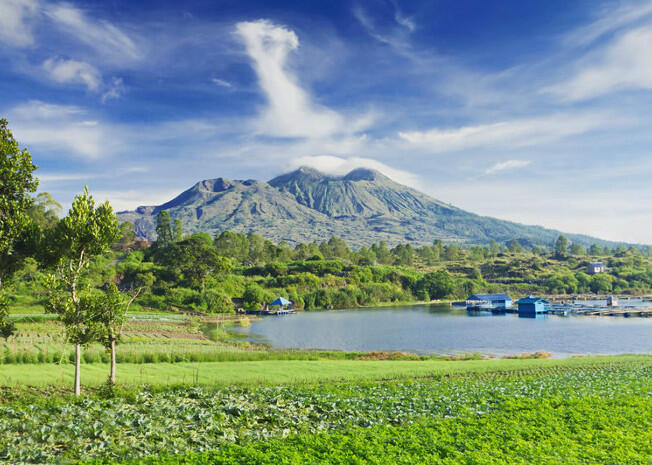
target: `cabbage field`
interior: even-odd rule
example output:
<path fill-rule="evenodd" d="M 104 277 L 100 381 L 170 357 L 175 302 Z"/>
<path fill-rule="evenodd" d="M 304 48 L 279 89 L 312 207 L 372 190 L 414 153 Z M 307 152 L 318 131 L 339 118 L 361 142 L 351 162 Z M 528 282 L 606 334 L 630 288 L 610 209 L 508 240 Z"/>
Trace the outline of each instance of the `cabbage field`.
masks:
<path fill-rule="evenodd" d="M 572 463 L 615 463 L 650 464 L 652 460 L 652 361 L 643 359 L 637 362 L 552 367 L 502 373 L 482 372 L 408 380 L 275 386 L 185 387 L 120 392 L 109 398 L 99 392 L 76 400 L 59 394 L 44 396 L 36 393 L 11 396 L 0 406 L 0 463 L 146 463 L 150 464 L 251 463 Z"/>

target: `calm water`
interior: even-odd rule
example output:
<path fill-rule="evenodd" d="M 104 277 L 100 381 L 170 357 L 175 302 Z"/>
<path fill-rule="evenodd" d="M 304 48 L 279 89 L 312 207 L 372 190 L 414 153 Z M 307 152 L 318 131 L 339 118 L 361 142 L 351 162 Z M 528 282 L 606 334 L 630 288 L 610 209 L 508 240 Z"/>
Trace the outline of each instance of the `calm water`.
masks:
<path fill-rule="evenodd" d="M 566 317 L 548 316 L 536 318 L 519 318 L 516 314 L 477 316 L 469 316 L 465 309 L 432 305 L 333 311 L 305 312 L 292 315 L 266 317 L 241 330 L 257 340 L 261 338 L 276 348 L 305 348 L 356 351 L 404 351 L 420 353 L 443 353 L 476 352 L 499 354 L 508 354 L 546 350 L 558 356 L 580 354 L 652 353 L 652 318 L 594 317 L 582 316 Z"/>

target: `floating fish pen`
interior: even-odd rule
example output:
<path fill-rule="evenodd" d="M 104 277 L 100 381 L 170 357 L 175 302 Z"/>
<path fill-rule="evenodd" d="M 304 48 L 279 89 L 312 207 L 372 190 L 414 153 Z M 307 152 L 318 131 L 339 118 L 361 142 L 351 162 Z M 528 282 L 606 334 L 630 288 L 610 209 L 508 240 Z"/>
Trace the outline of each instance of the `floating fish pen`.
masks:
<path fill-rule="evenodd" d="M 296 313 L 294 309 L 283 309 L 271 310 L 267 309 L 269 310 L 248 310 L 247 309 L 246 314 L 257 315 L 283 315 L 292 314 Z"/>

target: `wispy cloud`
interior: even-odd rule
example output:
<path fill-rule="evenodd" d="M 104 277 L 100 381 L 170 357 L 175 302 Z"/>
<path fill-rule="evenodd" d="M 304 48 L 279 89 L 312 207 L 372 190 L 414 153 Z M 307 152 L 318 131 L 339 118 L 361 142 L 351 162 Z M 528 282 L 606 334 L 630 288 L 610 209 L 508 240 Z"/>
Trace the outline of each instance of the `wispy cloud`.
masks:
<path fill-rule="evenodd" d="M 103 128 L 98 121 L 88 118 L 85 110 L 75 106 L 50 104 L 40 101 L 34 100 L 12 108 L 7 111 L 17 138 L 23 143 L 31 148 L 39 148 L 47 150 L 63 151 L 83 158 L 96 158 L 102 155 L 107 143 Z"/>
<path fill-rule="evenodd" d="M 85 12 L 69 3 L 49 4 L 45 8 L 46 15 L 58 26 L 61 31 L 74 37 L 81 42 L 92 48 L 95 53 L 112 63 L 124 65 L 139 61 L 144 57 L 143 52 L 133 38 L 117 26 L 105 20 L 97 20 L 88 16 Z"/>
<path fill-rule="evenodd" d="M 310 96 L 298 83 L 298 79 L 287 67 L 288 55 L 299 47 L 298 37 L 293 31 L 265 20 L 252 22 L 241 22 L 236 25 L 236 33 L 244 43 L 258 77 L 260 85 L 268 99 L 268 106 L 264 111 L 258 125 L 259 132 L 269 135 L 283 137 L 322 137 L 332 135 L 344 129 L 344 122 L 341 116 L 332 110 L 314 103 Z"/>
<path fill-rule="evenodd" d="M 220 87 L 231 88 L 232 86 L 233 85 L 229 82 L 225 80 L 217 78 L 212 78 L 211 81 L 216 85 Z"/>
<path fill-rule="evenodd" d="M 594 130 L 610 123 L 609 118 L 600 114 L 576 114 L 571 113 L 549 115 L 541 117 L 519 119 L 494 123 L 448 129 L 437 128 L 424 131 L 409 131 L 399 132 L 399 138 L 412 145 L 418 146 L 434 153 L 454 151 L 480 147 L 489 147 L 512 148 L 533 146 L 584 133 Z"/>
<path fill-rule="evenodd" d="M 36 175 L 41 183 L 55 183 L 73 181 L 83 181 L 89 179 L 95 178 L 98 176 L 93 173 L 62 173 L 56 174 L 40 173 L 40 172 Z"/>
<path fill-rule="evenodd" d="M 545 91 L 556 95 L 564 100 L 577 101 L 593 98 L 616 91 L 634 89 L 652 89 L 652 32 L 652 22 L 647 25 L 629 30 L 613 39 L 603 47 L 598 48 L 579 60 L 576 73 L 568 80 L 546 88 Z"/>
<path fill-rule="evenodd" d="M 0 0 L 0 41 L 12 46 L 23 47 L 33 45 L 34 41 L 30 20 L 38 11 L 38 0 Z"/>
<path fill-rule="evenodd" d="M 122 78 L 112 77 L 111 83 L 106 91 L 102 95 L 101 102 L 105 103 L 109 100 L 122 98 L 126 91 Z"/>
<path fill-rule="evenodd" d="M 403 15 L 395 4 L 388 7 L 393 9 L 393 21 L 389 26 L 385 25 L 381 26 L 361 5 L 356 5 L 352 11 L 353 15 L 368 35 L 379 42 L 389 46 L 401 55 L 405 55 L 412 56 L 411 48 L 408 38 L 409 34 L 415 30 L 416 26 L 412 19 Z"/>
<path fill-rule="evenodd" d="M 508 160 L 503 162 L 499 162 L 488 168 L 485 172 L 487 175 L 505 171 L 512 170 L 525 167 L 531 164 L 531 161 L 525 160 Z"/>
<path fill-rule="evenodd" d="M 91 91 L 97 91 L 101 83 L 101 76 L 99 71 L 93 66 L 85 62 L 73 60 L 68 60 L 54 57 L 46 60 L 43 64 L 44 69 L 52 80 L 58 83 L 79 83 L 83 84 Z"/>
<path fill-rule="evenodd" d="M 567 45 L 576 46 L 583 46 L 589 44 L 602 37 L 626 26 L 631 25 L 641 20 L 649 19 L 652 14 L 652 1 L 648 0 L 637 1 L 612 5 L 608 8 L 602 8 L 598 10 L 597 19 L 585 26 L 574 30 L 566 36 L 565 41 Z"/>

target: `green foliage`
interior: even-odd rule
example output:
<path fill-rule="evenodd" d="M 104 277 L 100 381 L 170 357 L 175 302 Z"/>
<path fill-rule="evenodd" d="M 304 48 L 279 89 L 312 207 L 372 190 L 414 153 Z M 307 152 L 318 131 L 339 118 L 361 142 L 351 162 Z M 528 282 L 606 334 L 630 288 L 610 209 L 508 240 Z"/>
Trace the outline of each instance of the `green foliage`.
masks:
<path fill-rule="evenodd" d="M 126 221 L 126 222 L 121 223 L 119 227 L 121 236 L 119 241 L 124 244 L 129 244 L 133 242 L 136 238 L 134 230 L 134 224 L 130 222 Z"/>
<path fill-rule="evenodd" d="M 564 235 L 560 235 L 557 239 L 554 245 L 554 250 L 556 258 L 563 258 L 567 256 L 568 248 L 568 240 Z"/>
<path fill-rule="evenodd" d="M 244 305 L 246 309 L 251 310 L 256 310 L 260 309 L 265 302 L 266 298 L 266 294 L 262 288 L 258 284 L 254 283 L 249 283 L 246 288 L 243 295 Z"/>
<path fill-rule="evenodd" d="M 21 266 L 24 257 L 32 252 L 25 245 L 26 237 L 33 228 L 29 215 L 29 210 L 34 202 L 30 196 L 38 187 L 38 180 L 33 177 L 33 172 L 37 167 L 33 163 L 29 153 L 25 148 L 21 151 L 19 145 L 8 128 L 8 123 L 6 119 L 0 119 L 0 335 L 7 336 L 11 334 L 13 327 L 6 319 L 7 309 L 7 303 L 3 294 L 5 281 Z"/>
<path fill-rule="evenodd" d="M 292 386 L 203 388 L 186 386 L 177 389 L 129 391 L 110 399 L 89 397 L 77 402 L 59 398 L 42 398 L 30 403 L 15 402 L 0 406 L 0 459 L 9 462 L 71 462 L 84 459 L 106 464 L 130 459 L 144 464 L 263 463 L 398 463 L 461 463 L 539 463 L 543 457 L 602 463 L 646 464 L 652 451 L 652 412 L 648 394 L 652 381 L 649 364 L 625 365 L 615 364 L 592 368 L 544 368 L 506 374 L 480 371 L 461 376 L 442 375 L 433 379 Z M 21 441 L 13 440 L 20 433 Z"/>
<path fill-rule="evenodd" d="M 202 295 L 202 299 L 208 313 L 233 313 L 234 307 L 232 300 L 225 292 L 218 288 L 207 288 Z"/>
<path fill-rule="evenodd" d="M 450 295 L 455 289 L 455 282 L 449 273 L 443 270 L 440 270 L 436 272 L 427 274 L 421 279 L 417 285 L 419 289 L 423 290 L 430 299 L 440 299 Z"/>
<path fill-rule="evenodd" d="M 8 269 L 8 262 L 15 247 L 15 243 L 25 231 L 29 222 L 28 212 L 33 202 L 29 194 L 36 190 L 38 182 L 33 176 L 33 171 L 37 168 L 33 163 L 29 153 L 25 148 L 21 151 L 19 145 L 8 128 L 7 119 L 0 119 L 0 255 L 0 280 Z"/>
<path fill-rule="evenodd" d="M 174 220 L 173 239 L 175 242 L 179 242 L 183 240 L 183 226 L 181 220 L 177 218 L 177 219 Z"/>
<path fill-rule="evenodd" d="M 157 246 L 163 248 L 168 246 L 173 240 L 173 235 L 171 227 L 171 221 L 169 213 L 167 210 L 161 210 L 157 216 L 156 232 L 157 238 L 156 240 Z"/>
<path fill-rule="evenodd" d="M 52 198 L 51 194 L 47 192 L 40 192 L 33 200 L 33 202 L 27 213 L 34 223 L 41 229 L 46 229 L 54 227 L 58 221 L 58 213 L 62 208 L 61 204 Z"/>

